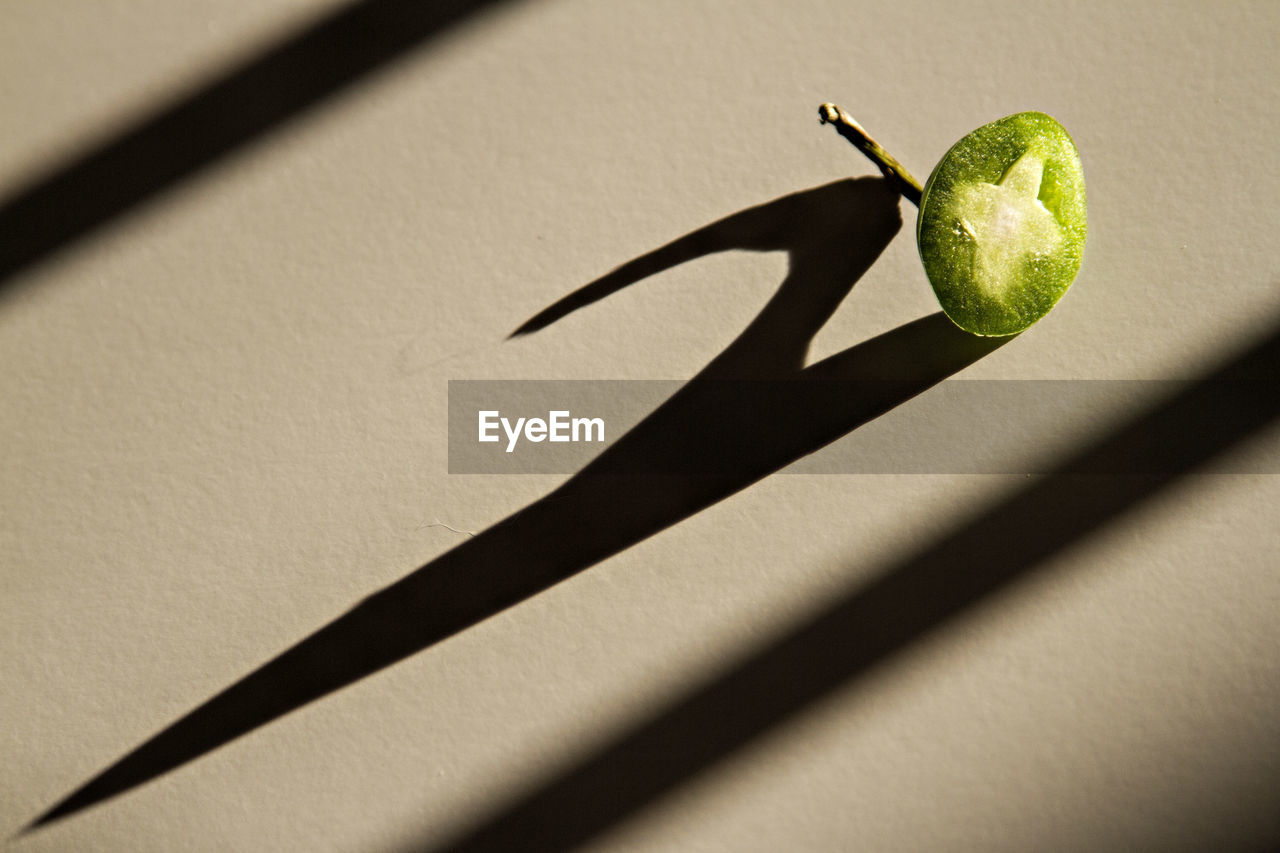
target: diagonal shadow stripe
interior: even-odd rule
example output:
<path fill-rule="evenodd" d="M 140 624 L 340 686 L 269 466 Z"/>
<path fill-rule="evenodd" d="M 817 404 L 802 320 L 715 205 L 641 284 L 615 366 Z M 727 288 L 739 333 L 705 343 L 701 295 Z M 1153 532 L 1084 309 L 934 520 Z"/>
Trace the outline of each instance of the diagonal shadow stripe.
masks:
<path fill-rule="evenodd" d="M 1040 569 L 1044 563 L 1280 418 L 1280 325 L 1266 338 L 1221 368 L 1059 465 L 1054 471 L 918 553 L 876 575 L 879 579 L 844 596 L 816 617 L 748 657 L 578 763 L 564 769 L 453 840 L 413 848 L 424 853 L 529 849 L 562 852 L 590 841 L 806 709 L 1012 583 Z M 1094 475 L 1080 472 L 1111 470 L 1116 459 L 1127 460 L 1125 470 L 1144 472 L 1130 475 Z"/>
<path fill-rule="evenodd" d="M 344 6 L 136 126 L 111 139 L 89 153 L 0 202 L 0 285 L 16 274 L 268 132 L 479 11 L 510 0 L 363 0 Z"/>

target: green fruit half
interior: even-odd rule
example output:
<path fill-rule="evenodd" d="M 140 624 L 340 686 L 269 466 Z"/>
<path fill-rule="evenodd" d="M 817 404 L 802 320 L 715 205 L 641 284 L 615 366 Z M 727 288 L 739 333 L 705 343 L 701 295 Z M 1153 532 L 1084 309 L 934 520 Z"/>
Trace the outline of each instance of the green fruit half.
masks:
<path fill-rule="evenodd" d="M 961 328 L 978 335 L 1001 336 L 1019 333 L 1045 315 L 1069 288 L 1081 265 L 1086 235 L 1086 202 L 1083 172 L 1079 154 L 1067 131 L 1053 118 L 1040 112 L 1023 112 L 989 123 L 962 138 L 944 155 L 923 189 L 917 225 L 918 249 L 928 278 L 946 315 Z"/>

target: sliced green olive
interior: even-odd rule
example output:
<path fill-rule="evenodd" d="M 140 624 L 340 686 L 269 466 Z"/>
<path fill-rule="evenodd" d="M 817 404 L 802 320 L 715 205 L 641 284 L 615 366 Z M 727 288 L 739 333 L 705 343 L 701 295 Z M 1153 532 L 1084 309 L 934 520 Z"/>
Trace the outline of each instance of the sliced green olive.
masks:
<path fill-rule="evenodd" d="M 927 276 L 945 313 L 960 327 L 978 335 L 997 336 L 1020 332 L 1048 313 L 1070 286 L 1080 268 L 1087 231 L 1085 187 L 1079 153 L 1067 132 L 1052 116 L 1025 111 L 982 126 L 957 142 L 940 161 L 923 190 L 917 226 L 917 245 Z"/>
<path fill-rule="evenodd" d="M 823 104 L 819 116 L 876 163 L 904 198 L 918 205 L 917 245 L 927 276 L 946 315 L 961 328 L 978 335 L 1001 336 L 1019 333 L 1049 312 L 1070 286 L 1080 268 L 1087 231 L 1085 185 L 1079 154 L 1067 131 L 1054 118 L 1039 112 L 1018 113 L 985 125 L 964 137 L 944 155 L 924 187 L 849 116 L 833 104 Z"/>

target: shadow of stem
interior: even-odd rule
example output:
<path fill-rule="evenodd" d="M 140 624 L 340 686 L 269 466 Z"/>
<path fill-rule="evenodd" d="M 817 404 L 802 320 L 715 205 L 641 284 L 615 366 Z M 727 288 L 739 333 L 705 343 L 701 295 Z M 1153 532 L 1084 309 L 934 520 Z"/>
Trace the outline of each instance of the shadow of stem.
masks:
<path fill-rule="evenodd" d="M 538 326 L 668 266 L 713 252 L 734 249 L 787 251 L 790 272 L 775 295 L 736 340 L 676 394 L 559 488 L 376 594 L 155 735 L 48 811 L 32 827 L 58 820 L 172 770 L 252 730 L 434 644 L 561 581 L 699 511 L 843 435 L 952 374 L 1006 342 L 969 336 L 938 314 L 915 321 L 806 368 L 804 361 L 811 339 L 901 227 L 897 196 L 881 179 L 845 180 L 792 195 L 726 218 L 631 263 L 540 315 Z"/>

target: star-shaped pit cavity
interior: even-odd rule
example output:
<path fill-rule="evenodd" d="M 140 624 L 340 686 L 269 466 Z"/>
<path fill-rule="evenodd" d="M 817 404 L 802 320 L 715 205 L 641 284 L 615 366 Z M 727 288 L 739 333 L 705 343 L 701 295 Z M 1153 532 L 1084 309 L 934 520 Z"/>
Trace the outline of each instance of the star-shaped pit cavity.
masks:
<path fill-rule="evenodd" d="M 1024 262 L 1046 256 L 1061 246 L 1064 238 L 1062 228 L 1053 215 L 1040 201 L 1038 196 L 1044 172 L 1044 160 L 1027 150 L 1008 170 L 998 184 L 978 182 L 957 187 L 951 209 L 963 232 L 973 242 L 973 279 L 993 297 L 1001 298 L 1018 279 Z"/>

